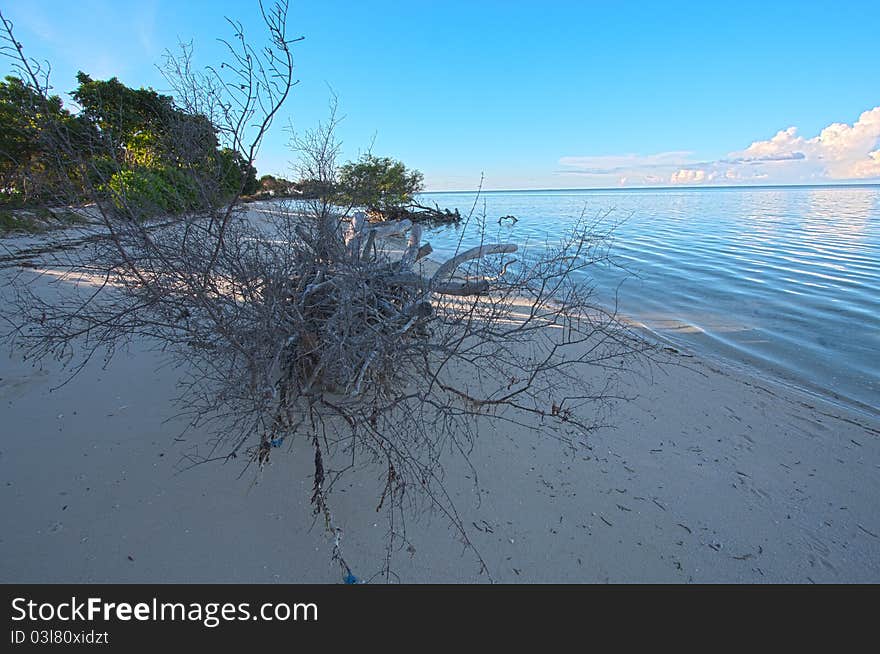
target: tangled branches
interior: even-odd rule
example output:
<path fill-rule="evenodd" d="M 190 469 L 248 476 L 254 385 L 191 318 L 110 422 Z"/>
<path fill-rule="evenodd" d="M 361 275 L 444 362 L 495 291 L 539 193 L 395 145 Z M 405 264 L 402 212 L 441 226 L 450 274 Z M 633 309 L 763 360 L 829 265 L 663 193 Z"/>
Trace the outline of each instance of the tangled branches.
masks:
<path fill-rule="evenodd" d="M 30 357 L 68 356 L 72 351 L 109 354 L 130 338 L 146 339 L 176 357 L 183 373 L 181 401 L 194 424 L 213 423 L 218 436 L 209 455 L 191 460 L 193 464 L 242 458 L 258 475 L 283 443 L 306 442 L 314 459 L 311 504 L 333 541 L 332 555 L 346 576 L 352 574 L 343 556 L 342 531 L 331 509 L 332 486 L 351 465 L 373 465 L 381 484 L 374 508 L 388 512 L 390 525 L 384 574 L 390 580 L 392 551 L 406 539 L 393 518 L 425 505 L 443 514 L 486 569 L 444 484 L 443 457 L 451 451 L 466 461 L 483 422 L 535 425 L 574 446 L 605 419 L 604 409 L 615 399 L 614 376 L 649 346 L 612 311 L 594 302 L 591 289 L 575 276 L 607 261 L 609 236 L 598 223 L 582 222 L 556 246 L 522 254 L 513 243 L 483 243 L 442 263 L 432 262 L 420 226 L 404 221 L 370 224 L 362 212 L 350 216 L 324 198 L 302 205 L 275 203 L 249 213 L 238 209 L 238 194 L 221 208 L 158 222 L 137 221 L 122 202 L 112 211 L 96 197 L 99 226 L 81 247 L 64 253 L 51 265 L 64 282 L 50 296 L 30 271 L 18 276 L 13 288 L 20 317 L 13 320 L 12 338 Z M 236 135 L 232 141 L 249 161 L 287 92 L 255 82 L 246 88 L 242 115 L 224 103 L 215 117 Z M 334 186 L 336 147 L 332 121 L 299 142 L 312 177 L 329 189 Z M 270 14 L 274 47 L 285 49 L 282 14 Z M 263 126 L 243 145 L 240 119 Z M 289 52 L 268 62 L 289 69 Z M 58 132 L 58 151 L 75 152 Z M 395 247 L 389 237 L 403 234 L 408 239 Z M 197 96 L 206 88 L 191 83 L 188 89 Z"/>

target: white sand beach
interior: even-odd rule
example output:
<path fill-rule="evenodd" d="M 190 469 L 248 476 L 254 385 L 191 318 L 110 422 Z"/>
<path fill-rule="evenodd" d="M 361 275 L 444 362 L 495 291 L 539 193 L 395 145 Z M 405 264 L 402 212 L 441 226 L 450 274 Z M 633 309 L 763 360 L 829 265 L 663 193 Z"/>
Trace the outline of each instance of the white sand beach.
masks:
<path fill-rule="evenodd" d="M 447 486 L 495 582 L 799 582 L 880 582 L 880 421 L 711 361 L 677 352 L 666 364 L 629 377 L 626 391 L 637 398 L 617 406 L 615 427 L 590 434 L 587 449 L 574 453 L 536 429 L 482 426 L 472 459 L 483 494 L 475 494 L 471 470 L 449 459 Z M 341 582 L 339 567 L 330 563 L 330 543 L 313 519 L 309 503 L 312 462 L 309 449 L 301 442 L 277 451 L 256 485 L 250 471 L 239 479 L 243 460 L 204 465 L 180 473 L 183 455 L 205 449 L 210 433 L 184 430 L 171 403 L 180 372 L 164 364 L 162 356 L 137 341 L 106 368 L 94 360 L 72 382 L 52 391 L 64 378 L 58 364 L 33 366 L 6 348 L 0 357 L 0 494 L 0 582 Z M 413 547 L 396 553 L 393 567 L 401 582 L 489 582 L 440 515 L 411 518 L 406 528 Z M 376 512 L 377 474 L 353 474 L 332 494 L 337 520 L 345 530 L 345 556 L 357 577 L 368 579 L 381 568 L 387 527 L 384 514 Z M 4 283 L 12 274 L 32 274 L 12 265 L 0 270 Z"/>
<path fill-rule="evenodd" d="M 539 3 L 189 2 L 74 2 L 18 0 L 0 6 L 0 54 L 8 66 L 0 82 L 0 583 L 11 584 L 880 584 L 880 3 L 703 3 L 670 8 L 660 3 Z M 73 644 L 129 618 L 151 623 L 165 643 L 233 620 L 219 602 L 119 601 L 86 606 L 56 602 L 48 591 L 17 605 L 9 641 Z M 317 620 L 317 602 L 299 600 L 238 614 L 218 639 L 251 625 L 261 645 L 294 622 Z M 333 640 L 353 633 L 360 607 L 351 602 L 334 613 Z M 439 614 L 415 602 L 408 607 L 434 635 Z M 464 611 L 484 632 L 498 629 L 480 610 Z M 540 607 L 580 631 L 581 623 L 549 604 Z M 410 617 L 375 603 L 388 622 Z M 518 615 L 501 608 L 504 627 Z"/>

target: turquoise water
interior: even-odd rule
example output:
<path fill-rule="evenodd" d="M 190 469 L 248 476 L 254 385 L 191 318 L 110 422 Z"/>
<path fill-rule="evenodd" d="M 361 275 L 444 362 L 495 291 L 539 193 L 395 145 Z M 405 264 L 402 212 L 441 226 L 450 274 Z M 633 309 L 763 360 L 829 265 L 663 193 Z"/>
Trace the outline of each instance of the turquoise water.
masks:
<path fill-rule="evenodd" d="M 485 212 L 489 238 L 540 246 L 557 238 L 583 214 L 590 219 L 610 212 L 607 221 L 618 222 L 611 254 L 631 272 L 617 292 L 620 310 L 670 340 L 696 352 L 718 357 L 874 414 L 880 413 L 880 186 L 772 187 L 689 189 L 484 192 L 477 201 L 477 213 Z M 479 243 L 480 233 L 475 220 L 465 230 L 448 227 L 432 230 L 426 237 L 440 256 L 454 251 L 460 237 L 465 245 Z M 420 200 L 468 212 L 475 201 L 475 193 L 425 193 Z M 593 280 L 608 302 L 623 276 L 619 268 L 593 268 Z M 514 225 L 498 225 L 498 218 L 511 213 L 519 219 Z"/>

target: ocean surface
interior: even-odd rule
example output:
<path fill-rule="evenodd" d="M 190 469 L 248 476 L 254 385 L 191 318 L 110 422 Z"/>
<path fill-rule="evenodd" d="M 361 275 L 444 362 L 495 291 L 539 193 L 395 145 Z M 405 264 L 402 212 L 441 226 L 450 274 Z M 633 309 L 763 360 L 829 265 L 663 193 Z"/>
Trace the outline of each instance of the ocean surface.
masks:
<path fill-rule="evenodd" d="M 612 302 L 616 292 L 619 310 L 667 340 L 693 352 L 717 358 L 874 415 L 880 414 L 880 186 L 732 188 L 484 192 L 477 198 L 475 215 L 485 214 L 487 240 L 513 241 L 534 248 L 559 239 L 582 216 L 616 224 L 611 254 L 628 272 L 613 266 L 591 268 L 591 275 L 602 301 Z M 480 227 L 476 215 L 466 228 L 440 227 L 425 235 L 440 256 L 454 252 L 460 240 L 465 247 L 480 243 Z M 476 193 L 423 193 L 419 201 L 459 209 L 465 216 L 474 204 Z M 499 216 L 516 215 L 518 223 L 498 225 Z"/>

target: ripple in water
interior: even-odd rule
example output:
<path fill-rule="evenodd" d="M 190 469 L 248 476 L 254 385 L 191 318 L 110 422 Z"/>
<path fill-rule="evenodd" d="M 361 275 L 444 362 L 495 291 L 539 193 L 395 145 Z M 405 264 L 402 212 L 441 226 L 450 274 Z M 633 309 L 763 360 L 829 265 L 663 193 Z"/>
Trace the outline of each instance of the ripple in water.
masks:
<path fill-rule="evenodd" d="M 668 338 L 700 352 L 742 363 L 769 375 L 877 415 L 880 411 L 880 190 L 879 186 L 571 191 L 488 192 L 480 196 L 479 209 L 485 208 L 490 236 L 535 244 L 558 238 L 583 214 L 592 218 L 611 210 L 609 220 L 622 223 L 616 228 L 613 255 L 635 275 L 626 278 L 619 292 L 620 310 Z M 474 193 L 426 193 L 421 200 L 467 212 L 474 202 Z M 594 269 L 591 280 L 609 303 L 621 277 L 619 269 Z M 447 226 L 433 231 L 427 237 L 440 255 L 453 252 L 462 233 Z M 474 224 L 462 237 L 465 247 L 479 242 L 479 231 Z M 514 226 L 494 226 L 499 216 L 513 214 L 520 220 Z"/>

